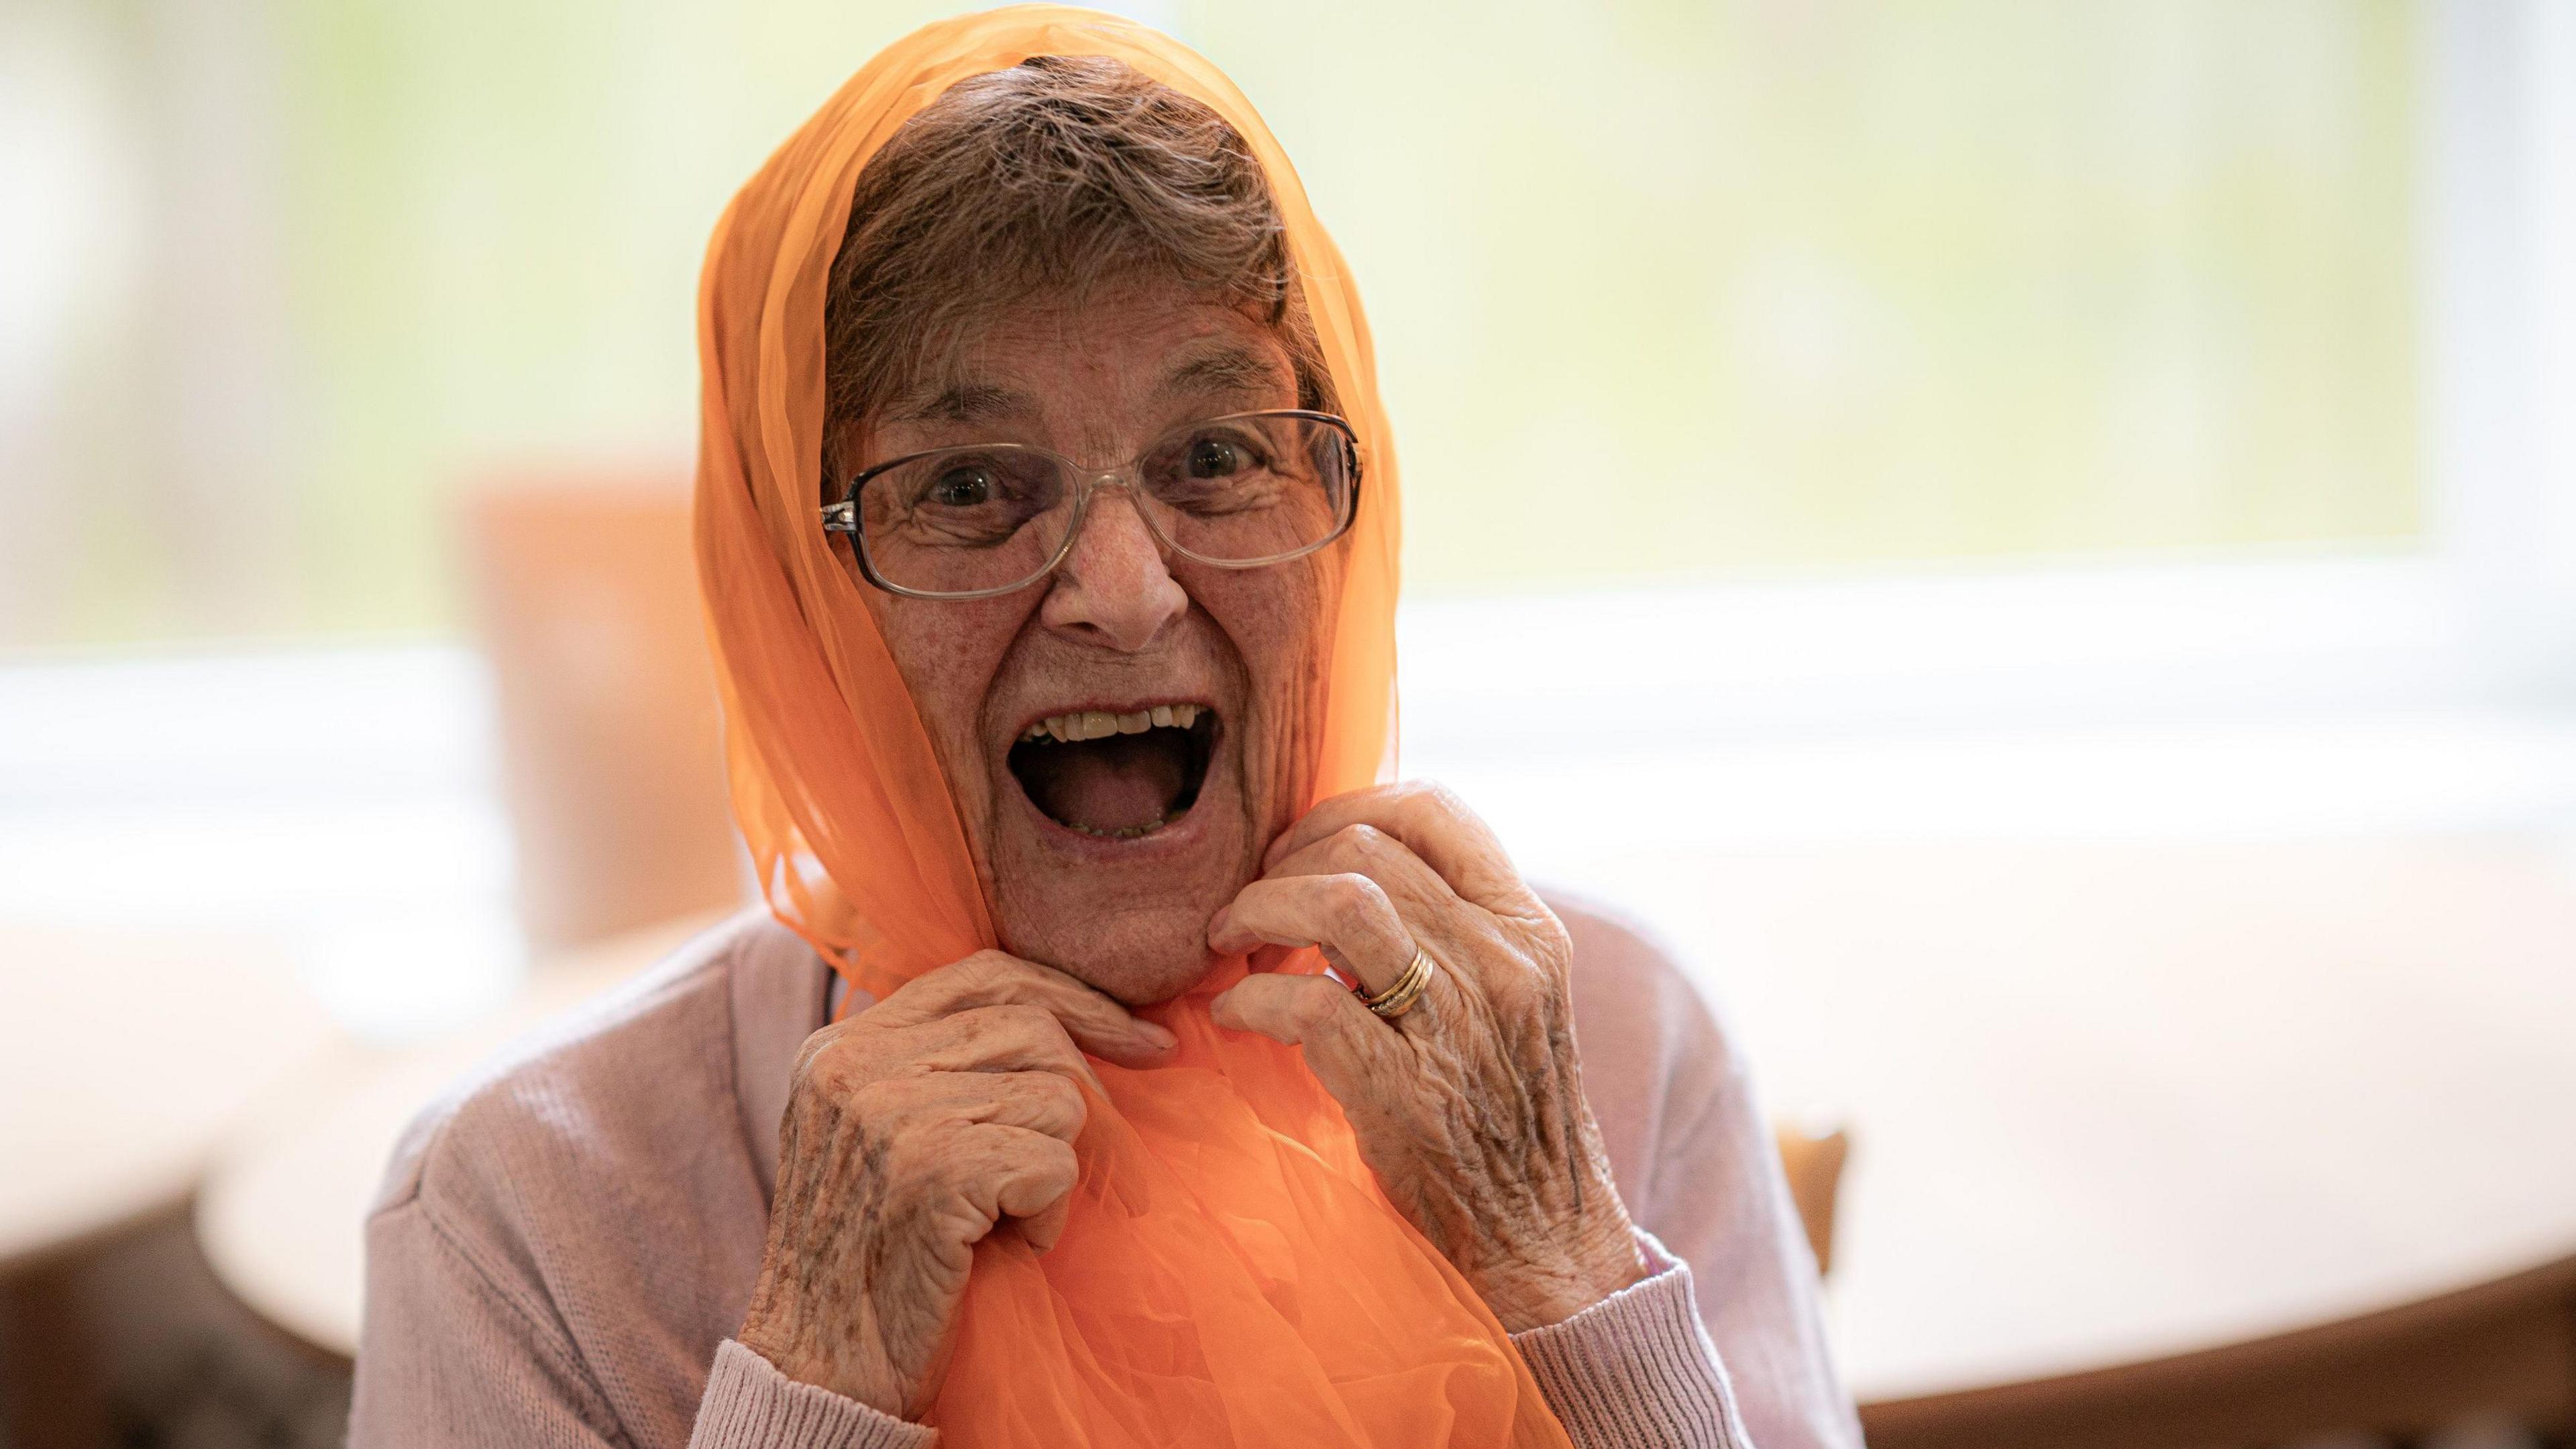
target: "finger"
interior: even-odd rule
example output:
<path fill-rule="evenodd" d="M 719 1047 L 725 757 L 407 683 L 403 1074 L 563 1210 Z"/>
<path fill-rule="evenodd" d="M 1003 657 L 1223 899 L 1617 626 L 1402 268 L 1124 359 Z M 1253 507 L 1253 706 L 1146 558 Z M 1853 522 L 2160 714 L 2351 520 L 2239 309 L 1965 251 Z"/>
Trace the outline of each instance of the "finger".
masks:
<path fill-rule="evenodd" d="M 1264 858 L 1265 872 L 1275 862 L 1354 824 L 1368 824 L 1394 837 L 1431 868 L 1462 898 L 1498 910 L 1521 905 L 1528 894 L 1498 837 L 1451 792 L 1430 782 L 1404 782 L 1350 792 L 1319 803 L 1272 844 Z"/>
<path fill-rule="evenodd" d="M 1403 1080 L 1409 1069 L 1406 1040 L 1337 984 L 1318 976 L 1251 975 L 1214 999 L 1210 1012 L 1219 1025 L 1258 1033 L 1287 1045 L 1298 1046 L 1318 1081 L 1353 1115 L 1373 1114 L 1385 1083 Z"/>
<path fill-rule="evenodd" d="M 1410 966 L 1417 943 L 1383 889 L 1367 876 L 1355 874 L 1274 877 L 1249 884 L 1211 921 L 1209 943 L 1220 954 L 1235 954 L 1265 943 L 1293 947 L 1322 946 L 1333 963 L 1373 993 L 1385 990 Z"/>
<path fill-rule="evenodd" d="M 1393 904 L 1413 945 L 1429 951 L 1439 969 L 1454 974 L 1451 985 L 1473 980 L 1495 986 L 1512 975 L 1519 953 L 1505 944 L 1510 922 L 1547 914 L 1543 903 L 1532 901 L 1527 916 L 1514 916 L 1466 905 L 1435 872 L 1398 839 L 1365 823 L 1348 826 L 1277 861 L 1268 873 L 1274 879 L 1305 875 L 1357 874 L 1376 882 Z M 1222 911 L 1211 927 L 1212 937 L 1223 926 Z"/>
<path fill-rule="evenodd" d="M 1043 1254 L 1049 1251 L 1060 1238 L 1069 1219 L 1071 1194 L 1067 1192 L 1056 1199 L 1053 1203 L 1034 1214 L 1016 1221 L 1016 1229 L 1034 1251 Z"/>
<path fill-rule="evenodd" d="M 994 951 L 983 951 L 915 978 L 863 1013 L 888 1025 L 912 1025 L 980 1007 L 1015 1004 L 1040 1007 L 1055 1016 L 1075 1042 L 1092 1054 L 1129 1066 L 1151 1066 L 1169 1057 L 1177 1040 L 1166 1028 L 1133 1015 L 1115 1000 L 1063 972 Z"/>
<path fill-rule="evenodd" d="M 1049 1247 L 1063 1228 L 1065 1200 L 1078 1180 L 1078 1162 L 1072 1147 L 1059 1139 L 1007 1125 L 994 1124 L 977 1127 L 959 1142 L 953 1157 L 954 1180 L 959 1191 L 992 1222 L 1006 1217 L 1034 1223 Z M 1032 1236 L 1032 1246 L 1043 1246 Z"/>
<path fill-rule="evenodd" d="M 950 1131 L 986 1125 L 1004 1125 L 1073 1143 L 1087 1118 L 1088 1106 L 1080 1091 L 1059 1074 L 1044 1072 L 1010 1073 L 935 1072 L 880 1081 L 862 1090 L 853 1103 L 855 1114 L 881 1134 L 923 1130 Z"/>
<path fill-rule="evenodd" d="M 1021 1002 L 970 1008 L 908 1030 L 917 1048 L 912 1064 L 927 1071 L 954 1073 L 1052 1073 L 1106 1095 L 1106 1089 L 1058 1017 L 1043 1008 Z"/>
<path fill-rule="evenodd" d="M 1361 874 L 1376 882 L 1409 921 L 1415 918 L 1406 908 L 1435 911 L 1456 906 L 1459 898 L 1443 878 L 1401 841 L 1370 824 L 1356 822 L 1275 860 L 1264 873 L 1270 877 L 1343 874 Z"/>

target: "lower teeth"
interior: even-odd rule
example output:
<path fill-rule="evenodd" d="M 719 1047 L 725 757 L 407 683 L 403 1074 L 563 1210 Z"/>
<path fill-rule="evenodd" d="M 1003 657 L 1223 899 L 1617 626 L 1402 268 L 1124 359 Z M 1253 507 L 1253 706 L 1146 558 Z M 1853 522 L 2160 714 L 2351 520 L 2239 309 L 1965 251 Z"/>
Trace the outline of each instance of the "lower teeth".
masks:
<path fill-rule="evenodd" d="M 1158 830 L 1169 823 L 1169 817 L 1157 817 L 1153 822 L 1135 826 L 1104 830 L 1082 825 L 1075 825 L 1070 828 L 1095 838 L 1112 839 L 1134 839 Z"/>

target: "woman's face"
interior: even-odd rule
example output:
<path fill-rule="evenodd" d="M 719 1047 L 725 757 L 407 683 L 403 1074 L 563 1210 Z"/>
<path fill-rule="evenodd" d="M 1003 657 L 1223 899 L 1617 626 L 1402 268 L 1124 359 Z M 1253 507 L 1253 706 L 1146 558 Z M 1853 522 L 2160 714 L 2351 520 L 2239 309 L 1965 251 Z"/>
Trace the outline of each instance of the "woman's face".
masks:
<path fill-rule="evenodd" d="M 1343 566 L 1341 545 L 1284 564 L 1232 571 L 1165 554 L 1123 490 L 1097 493 L 1070 553 L 1052 575 L 1015 593 L 975 601 L 917 600 L 863 585 L 862 593 L 910 689 L 945 773 L 1005 950 L 1064 970 L 1133 1005 L 1169 998 L 1204 975 L 1208 919 L 1257 874 L 1261 850 L 1290 823 L 1313 771 Z M 1299 395 L 1288 352 L 1265 325 L 1173 286 L 1128 285 L 1072 301 L 1036 301 L 992 317 L 970 334 L 948 368 L 873 413 L 866 434 L 836 451 L 864 465 L 931 448 L 995 442 L 1041 445 L 1102 470 L 1127 461 L 1170 428 L 1219 414 L 1296 407 Z M 1023 739 L 1042 721 L 1088 712 L 1131 715 L 1165 705 L 1197 705 L 1214 720 L 1071 744 Z"/>

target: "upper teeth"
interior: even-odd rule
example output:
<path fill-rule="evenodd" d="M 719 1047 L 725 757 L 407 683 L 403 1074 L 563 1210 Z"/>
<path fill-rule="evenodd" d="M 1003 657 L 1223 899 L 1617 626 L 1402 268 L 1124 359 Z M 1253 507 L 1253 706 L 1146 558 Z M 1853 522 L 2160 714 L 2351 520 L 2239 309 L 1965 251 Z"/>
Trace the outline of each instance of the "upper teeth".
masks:
<path fill-rule="evenodd" d="M 1050 738 L 1059 742 L 1071 742 L 1123 734 L 1136 734 L 1154 727 L 1192 728 L 1203 708 L 1196 704 L 1171 704 L 1122 714 L 1105 711 L 1083 711 L 1048 717 L 1029 726 L 1020 738 L 1023 742 Z"/>

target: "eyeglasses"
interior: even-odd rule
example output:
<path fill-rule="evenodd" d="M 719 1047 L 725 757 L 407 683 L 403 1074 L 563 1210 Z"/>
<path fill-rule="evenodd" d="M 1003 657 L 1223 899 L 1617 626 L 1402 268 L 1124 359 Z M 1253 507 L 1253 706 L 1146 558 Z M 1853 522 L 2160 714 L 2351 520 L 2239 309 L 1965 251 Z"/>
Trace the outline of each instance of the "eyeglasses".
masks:
<path fill-rule="evenodd" d="M 1096 492 L 1123 487 L 1156 540 L 1178 555 L 1221 568 L 1252 568 L 1289 561 L 1320 549 L 1346 532 L 1355 516 L 1360 477 L 1356 437 L 1346 420 L 1321 412 L 1286 410 L 1221 416 L 1172 429 L 1120 468 L 1101 473 L 1047 449 L 1008 443 L 937 449 L 875 465 L 855 475 L 842 501 L 822 508 L 823 528 L 850 535 L 864 576 L 876 586 L 907 596 L 961 600 L 996 596 L 1027 586 L 1054 570 L 1069 553 Z"/>

